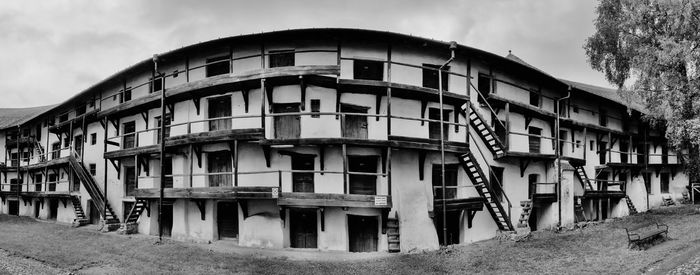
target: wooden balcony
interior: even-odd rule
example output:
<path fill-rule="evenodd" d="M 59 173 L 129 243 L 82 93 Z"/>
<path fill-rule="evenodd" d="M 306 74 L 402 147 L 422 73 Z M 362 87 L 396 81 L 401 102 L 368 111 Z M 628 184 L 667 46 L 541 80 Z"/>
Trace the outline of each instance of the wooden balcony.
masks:
<path fill-rule="evenodd" d="M 165 188 L 163 197 L 166 199 L 276 199 L 275 194 L 278 194 L 278 187 L 240 187 L 201 187 L 179 188 Z M 145 189 L 135 189 L 133 195 L 136 199 L 155 199 L 159 198 L 160 190 L 159 188 L 149 188 Z"/>
<path fill-rule="evenodd" d="M 302 207 L 306 206 L 317 207 L 347 207 L 370 208 L 390 209 L 392 206 L 391 196 L 383 195 L 368 195 L 346 194 L 311 193 L 303 193 L 283 192 L 278 199 L 278 205 L 283 206 L 293 206 Z"/>

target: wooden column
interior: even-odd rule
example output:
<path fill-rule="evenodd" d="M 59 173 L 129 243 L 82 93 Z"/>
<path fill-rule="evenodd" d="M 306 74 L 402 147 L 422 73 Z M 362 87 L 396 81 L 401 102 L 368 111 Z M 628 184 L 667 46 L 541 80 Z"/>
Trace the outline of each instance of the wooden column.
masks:
<path fill-rule="evenodd" d="M 347 146 L 344 142 L 342 145 L 343 170 L 343 176 L 344 190 L 344 194 L 348 194 L 348 169 L 347 150 Z"/>
<path fill-rule="evenodd" d="M 586 161 L 587 157 L 587 129 L 585 126 L 583 129 L 583 137 L 584 135 L 583 142 L 583 156 L 584 162 Z"/>
<path fill-rule="evenodd" d="M 238 182 L 239 162 L 239 156 L 238 139 L 234 140 L 234 186 L 238 187 Z M 281 188 L 280 191 L 281 193 Z"/>
<path fill-rule="evenodd" d="M 103 209 L 104 209 L 102 217 L 105 222 L 106 220 L 107 198 L 107 187 L 108 177 L 107 168 L 108 170 L 107 158 L 103 158 L 104 160 L 103 172 L 104 180 L 104 196 Z M 106 152 L 107 150 L 107 140 L 109 124 L 109 121 L 107 116 L 105 116 L 103 125 L 104 125 L 104 129 L 103 150 L 103 157 Z"/>
<path fill-rule="evenodd" d="M 505 127 L 506 129 L 506 133 L 505 137 L 503 141 L 505 149 L 505 151 L 508 151 L 509 147 L 510 127 L 510 103 L 505 103 L 505 109 L 506 123 Z"/>
<path fill-rule="evenodd" d="M 387 100 L 387 140 L 391 133 L 391 98 L 392 92 L 391 87 L 387 87 L 387 94 L 386 92 Z M 392 65 L 391 61 L 392 49 L 391 44 L 388 45 L 387 54 L 387 82 L 391 84 L 391 69 Z M 376 107 L 379 108 L 379 106 Z"/>

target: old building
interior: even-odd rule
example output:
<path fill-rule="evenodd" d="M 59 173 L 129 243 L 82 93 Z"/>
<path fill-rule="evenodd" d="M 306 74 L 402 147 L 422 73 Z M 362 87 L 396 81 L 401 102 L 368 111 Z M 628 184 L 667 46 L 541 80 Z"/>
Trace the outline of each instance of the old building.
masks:
<path fill-rule="evenodd" d="M 2 212 L 78 224 L 105 222 L 111 230 L 126 222 L 141 234 L 163 234 L 175 239 L 201 241 L 233 239 L 241 246 L 356 251 L 405 251 L 436 248 L 441 244 L 466 243 L 494 237 L 499 230 L 510 231 L 522 226 L 534 230 L 572 224 L 583 219 L 607 219 L 659 206 L 665 196 L 678 200 L 690 181 L 681 168 L 683 156 L 667 148 L 663 129 L 650 127 L 640 119 L 644 108 L 623 103 L 613 90 L 558 79 L 533 67 L 511 54 L 505 57 L 468 47 L 394 33 L 349 29 L 303 29 L 239 36 L 210 41 L 160 54 L 117 73 L 53 107 L 1 110 L 0 144 Z"/>

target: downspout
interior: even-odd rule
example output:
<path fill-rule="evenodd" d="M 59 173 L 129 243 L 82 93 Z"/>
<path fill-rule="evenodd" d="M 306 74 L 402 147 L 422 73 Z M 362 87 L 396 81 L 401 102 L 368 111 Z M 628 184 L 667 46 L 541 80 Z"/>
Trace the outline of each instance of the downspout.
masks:
<path fill-rule="evenodd" d="M 560 104 L 562 100 L 569 99 L 571 94 L 571 86 L 568 86 L 567 96 L 557 99 L 557 103 L 556 118 L 557 116 L 556 125 L 556 134 L 555 132 L 556 140 L 555 145 L 556 145 L 557 167 L 557 193 L 559 197 L 557 200 L 558 208 L 558 226 L 561 227 L 562 223 L 562 217 L 561 210 L 562 212 L 561 194 L 561 190 L 562 172 L 561 165 L 560 130 L 560 120 L 561 106 Z M 572 134 L 573 137 L 573 131 Z"/>
<path fill-rule="evenodd" d="M 18 123 L 17 128 L 17 132 L 15 136 L 16 138 L 17 157 L 16 172 L 16 178 L 17 180 L 16 185 L 18 185 L 17 191 L 17 195 L 18 199 L 19 199 L 22 187 L 22 181 L 20 175 L 21 154 L 20 150 L 21 128 L 21 127 Z"/>
<path fill-rule="evenodd" d="M 444 63 L 438 69 L 438 79 L 440 123 L 440 143 L 441 165 L 441 171 L 442 213 L 443 239 L 443 243 L 447 242 L 446 199 L 445 165 L 445 153 L 444 146 L 445 140 L 444 133 L 443 95 L 442 70 L 455 59 L 455 51 L 457 48 L 457 42 L 451 41 L 449 48 L 451 53 L 451 57 Z M 456 112 L 458 110 L 453 110 Z"/>
<path fill-rule="evenodd" d="M 162 211 L 164 192 L 164 188 L 165 176 L 163 172 L 165 152 L 165 114 L 166 116 L 165 107 L 165 77 L 162 78 L 161 101 L 160 134 L 159 140 L 160 142 L 160 169 L 159 196 L 158 219 L 158 223 L 159 241 L 162 241 L 163 230 L 162 227 Z M 159 77 L 158 68 L 158 59 L 159 57 L 156 53 L 153 57 L 154 69 L 155 74 Z M 154 79 L 151 81 L 155 81 L 155 77 Z M 155 87 L 152 84 L 151 87 Z"/>

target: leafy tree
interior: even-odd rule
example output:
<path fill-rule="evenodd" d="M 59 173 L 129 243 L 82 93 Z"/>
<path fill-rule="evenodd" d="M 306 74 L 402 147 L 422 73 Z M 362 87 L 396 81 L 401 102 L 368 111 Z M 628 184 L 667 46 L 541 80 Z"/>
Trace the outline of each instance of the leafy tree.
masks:
<path fill-rule="evenodd" d="M 666 128 L 666 135 L 671 146 L 676 150 L 685 149 L 690 153 L 686 159 L 686 170 L 694 179 L 700 179 L 700 157 L 698 150 L 700 143 L 700 47 L 700 0 L 600 0 L 595 21 L 596 32 L 586 40 L 584 47 L 590 64 L 595 69 L 604 73 L 607 80 L 618 87 L 619 95 L 628 102 L 636 101 L 646 108 L 645 118 L 653 125 L 659 125 Z"/>

